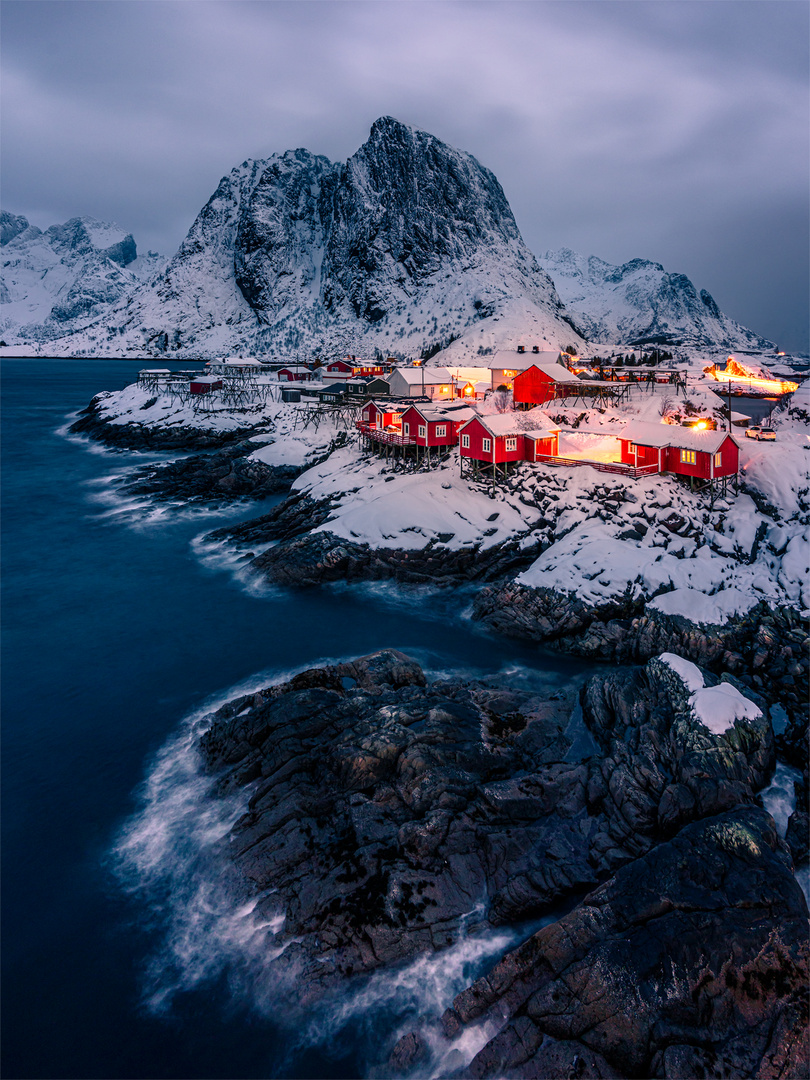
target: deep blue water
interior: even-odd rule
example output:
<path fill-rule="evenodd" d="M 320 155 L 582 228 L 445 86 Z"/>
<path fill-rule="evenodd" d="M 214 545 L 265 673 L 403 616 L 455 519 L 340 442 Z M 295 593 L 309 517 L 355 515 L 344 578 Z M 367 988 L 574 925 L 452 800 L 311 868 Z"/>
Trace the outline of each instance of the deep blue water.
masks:
<path fill-rule="evenodd" d="M 144 966 L 161 946 L 160 917 L 124 894 L 108 865 L 116 835 L 137 809 L 136 790 L 153 767 L 156 753 L 180 730 L 184 716 L 258 672 L 278 673 L 330 658 L 359 655 L 387 645 L 414 652 L 434 670 L 465 668 L 483 674 L 520 668 L 551 689 L 588 671 L 582 663 L 486 636 L 460 618 L 447 623 L 448 597 L 411 599 L 383 589 L 250 594 L 226 571 L 201 564 L 190 542 L 224 520 L 220 516 L 167 513 L 153 520 L 146 512 L 98 502 L 101 478 L 144 459 L 138 455 L 102 452 L 58 434 L 68 415 L 101 389 L 119 389 L 134 379 L 138 362 L 3 360 L 2 365 L 2 933 L 2 1069 L 5 1077 L 245 1077 L 277 1075 L 287 1039 L 268 1018 L 233 1000 L 222 979 L 175 996 L 170 1012 L 156 1016 L 143 1005 Z M 317 1046 L 286 1061 L 285 1072 L 299 1076 L 353 1075 L 360 1059 L 349 1041 L 343 1045 Z M 262 512 L 261 505 L 239 511 L 242 517 Z"/>

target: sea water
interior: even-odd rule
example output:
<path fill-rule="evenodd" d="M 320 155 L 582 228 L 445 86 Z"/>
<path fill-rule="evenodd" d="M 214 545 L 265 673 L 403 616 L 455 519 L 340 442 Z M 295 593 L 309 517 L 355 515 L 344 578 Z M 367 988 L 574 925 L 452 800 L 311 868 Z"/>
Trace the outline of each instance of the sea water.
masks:
<path fill-rule="evenodd" d="M 375 586 L 299 591 L 255 589 L 199 542 L 208 529 L 267 511 L 267 502 L 214 513 L 119 497 L 109 479 L 159 456 L 111 451 L 65 434 L 66 419 L 99 391 L 119 389 L 135 380 L 141 361 L 2 360 L 2 585 L 3 1073 L 10 1077 L 220 1077 L 357 1075 L 374 1054 L 361 1042 L 388 1037 L 394 1025 L 449 1000 L 510 942 L 500 935 L 347 995 L 345 1009 L 320 1018 L 292 1041 L 279 1008 L 264 1008 L 234 976 L 216 935 L 188 920 L 187 953 L 166 959 L 184 890 L 149 890 L 153 866 L 120 856 L 128 836 L 148 828 L 177 841 L 155 849 L 157 861 L 176 858 L 202 825 L 193 800 L 182 829 L 183 738 L 191 718 L 249 685 L 262 685 L 307 666 L 394 646 L 416 656 L 431 673 L 501 677 L 551 692 L 590 673 L 588 664 L 486 635 L 460 615 L 469 597 Z M 160 770 L 178 767 L 177 783 Z"/>

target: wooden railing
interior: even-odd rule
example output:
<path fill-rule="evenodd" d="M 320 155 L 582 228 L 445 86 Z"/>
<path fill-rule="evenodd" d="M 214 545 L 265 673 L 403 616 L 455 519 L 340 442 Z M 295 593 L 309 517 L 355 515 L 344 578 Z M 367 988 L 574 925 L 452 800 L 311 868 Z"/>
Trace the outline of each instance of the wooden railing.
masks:
<path fill-rule="evenodd" d="M 416 445 L 415 439 L 393 432 L 389 432 L 357 420 L 356 425 L 359 432 L 363 435 L 377 442 L 394 445 L 409 446 Z"/>
<path fill-rule="evenodd" d="M 552 455 L 543 455 L 537 454 L 536 463 L 566 466 L 566 467 L 589 466 L 599 471 L 624 475 L 634 479 L 649 475 L 657 474 L 660 470 L 657 464 L 642 466 L 632 466 L 619 463 L 608 463 L 594 460 L 566 458 Z"/>

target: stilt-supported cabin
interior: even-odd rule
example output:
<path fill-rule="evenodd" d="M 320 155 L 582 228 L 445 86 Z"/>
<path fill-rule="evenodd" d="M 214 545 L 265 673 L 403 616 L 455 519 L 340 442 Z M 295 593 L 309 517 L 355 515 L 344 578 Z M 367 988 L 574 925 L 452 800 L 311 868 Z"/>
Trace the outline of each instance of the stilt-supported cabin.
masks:
<path fill-rule="evenodd" d="M 533 366 L 549 367 L 560 366 L 561 370 L 565 370 L 558 363 L 561 354 L 557 351 L 541 351 L 535 347 L 531 352 L 527 352 L 521 347 L 517 352 L 510 352 L 501 350 L 495 353 L 489 368 L 491 379 L 491 390 L 497 390 L 501 385 L 509 390 L 513 389 L 514 379 L 522 372 Z"/>
<path fill-rule="evenodd" d="M 216 377 L 211 375 L 202 375 L 196 377 L 190 381 L 189 389 L 191 394 L 198 395 L 208 394 L 223 387 L 222 379 Z"/>
<path fill-rule="evenodd" d="M 464 467 L 464 458 L 468 460 L 477 473 L 481 468 L 492 469 L 493 479 L 500 469 L 505 476 L 509 464 L 526 460 L 534 461 L 542 454 L 556 451 L 559 429 L 524 429 L 525 419 L 521 414 L 505 413 L 474 417 L 461 427 L 459 433 L 460 458 L 462 471 Z"/>
<path fill-rule="evenodd" d="M 402 415 L 402 436 L 412 438 L 416 446 L 428 449 L 455 446 L 458 442 L 458 432 L 460 427 L 476 415 L 473 409 L 465 408 L 446 410 L 434 405 L 411 405 Z"/>
<path fill-rule="evenodd" d="M 514 377 L 512 388 L 513 392 L 513 402 L 517 405 L 535 406 L 557 398 L 577 395 L 581 392 L 582 383 L 578 376 L 559 364 L 545 365 L 532 364 Z"/>
<path fill-rule="evenodd" d="M 659 472 L 668 472 L 703 481 L 723 480 L 736 475 L 739 467 L 739 446 L 733 436 L 726 431 L 710 430 L 697 430 L 669 424 L 632 421 L 619 434 L 621 446 L 621 462 L 639 467 L 657 465 Z"/>

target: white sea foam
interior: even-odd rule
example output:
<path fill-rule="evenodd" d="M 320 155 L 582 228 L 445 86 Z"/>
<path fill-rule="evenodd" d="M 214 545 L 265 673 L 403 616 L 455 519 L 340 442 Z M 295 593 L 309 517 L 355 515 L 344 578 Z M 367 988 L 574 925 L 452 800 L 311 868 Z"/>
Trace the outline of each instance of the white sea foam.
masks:
<path fill-rule="evenodd" d="M 778 762 L 770 785 L 762 790 L 760 794 L 765 808 L 773 817 L 777 827 L 778 834 L 783 838 L 786 833 L 789 819 L 796 806 L 796 800 L 794 784 L 801 779 L 801 773 L 796 769 L 792 768 L 781 762 Z"/>

